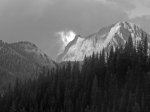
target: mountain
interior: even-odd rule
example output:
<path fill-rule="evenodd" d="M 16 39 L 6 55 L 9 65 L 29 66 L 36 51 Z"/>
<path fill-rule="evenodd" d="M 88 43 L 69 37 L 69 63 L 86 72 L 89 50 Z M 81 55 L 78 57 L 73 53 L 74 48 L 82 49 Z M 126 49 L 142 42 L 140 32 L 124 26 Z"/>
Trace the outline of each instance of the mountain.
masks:
<path fill-rule="evenodd" d="M 93 52 L 96 53 L 100 52 L 103 48 L 104 49 L 107 51 L 109 51 L 111 47 L 115 47 L 114 48 L 122 46 L 125 44 L 129 37 L 131 35 L 134 44 L 141 39 L 142 34 L 145 35 L 147 35 L 149 44 L 150 42 L 150 35 L 148 35 L 143 29 L 138 26 L 134 24 L 129 22 L 123 21 L 124 22 L 119 22 L 117 23 L 101 29 L 97 32 L 90 35 L 85 38 L 78 36 L 76 36 L 74 40 L 69 43 L 66 47 L 64 52 L 58 56 L 57 60 L 58 62 L 63 61 L 81 61 L 83 60 L 85 56 L 89 56 L 93 54 Z"/>
<path fill-rule="evenodd" d="M 20 42 L 10 44 L 10 47 L 15 49 L 18 53 L 27 58 L 34 63 L 35 63 L 41 66 L 46 66 L 53 67 L 54 65 L 53 60 L 43 52 L 34 44 L 30 42 L 24 41 Z"/>
<path fill-rule="evenodd" d="M 44 66 L 48 68 L 52 68 L 56 66 L 55 65 L 54 61 L 50 58 L 44 53 L 34 44 L 30 42 L 25 41 L 13 43 L 7 43 L 0 40 L 0 87 L 1 87 L 9 82 L 11 82 L 15 80 L 13 79 L 19 78 L 24 80 L 27 78 L 37 77 L 35 75 L 35 73 L 41 70 Z"/>

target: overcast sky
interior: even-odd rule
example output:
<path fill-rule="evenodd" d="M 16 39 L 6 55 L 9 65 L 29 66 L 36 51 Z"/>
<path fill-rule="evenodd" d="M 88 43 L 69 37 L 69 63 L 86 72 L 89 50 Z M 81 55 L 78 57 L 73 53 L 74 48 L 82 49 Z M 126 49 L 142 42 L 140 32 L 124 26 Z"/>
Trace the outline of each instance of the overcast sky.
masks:
<path fill-rule="evenodd" d="M 58 32 L 71 30 L 83 36 L 86 36 L 97 31 L 102 27 L 110 25 L 119 21 L 131 21 L 139 25 L 146 31 L 150 34 L 150 0 L 0 0 L 0 39 L 8 42 L 12 42 L 24 40 L 30 41 L 36 44 L 40 48 L 53 58 L 55 58 L 57 54 L 60 50 L 61 45 L 60 38 Z"/>

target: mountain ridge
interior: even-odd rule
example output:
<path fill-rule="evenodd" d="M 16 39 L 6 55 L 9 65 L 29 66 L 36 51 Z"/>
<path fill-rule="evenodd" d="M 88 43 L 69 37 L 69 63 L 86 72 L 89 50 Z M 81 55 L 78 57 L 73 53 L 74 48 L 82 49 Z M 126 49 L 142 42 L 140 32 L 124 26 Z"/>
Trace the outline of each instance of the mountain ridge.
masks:
<path fill-rule="evenodd" d="M 64 56 L 60 57 L 61 55 L 57 56 L 60 58 L 58 59 L 61 63 L 61 61 L 83 61 L 83 60 L 85 56 L 89 56 L 93 54 L 93 52 L 96 53 L 100 52 L 102 49 L 109 50 L 112 46 L 115 48 L 124 45 L 128 39 L 131 34 L 131 36 L 135 45 L 136 41 L 142 40 L 141 39 L 142 34 L 147 35 L 148 39 L 148 42 L 150 42 L 150 35 L 145 32 L 142 28 L 137 25 L 130 22 L 124 21 L 114 24 L 110 25 L 111 26 L 104 27 L 97 31 L 97 32 L 90 35 L 84 38 L 82 38 L 82 42 L 81 40 L 79 43 L 77 39 L 77 42 L 73 44 L 68 48 L 68 46 L 66 46 L 68 50 L 68 51 Z M 77 38 L 79 39 L 81 38 Z"/>
<path fill-rule="evenodd" d="M 34 44 L 30 42 L 26 41 L 17 42 L 13 43 L 8 43 L 1 40 L 0 41 L 0 80 L 0 89 L 1 87 L 1 86 L 5 85 L 5 81 L 6 82 L 12 82 L 17 78 L 24 80 L 25 80 L 28 78 L 33 78 L 38 76 L 35 76 L 39 74 L 35 74 L 39 72 L 44 68 L 42 67 L 46 67 L 50 69 L 53 68 L 57 67 L 56 66 L 55 62 L 43 52 Z M 9 83 L 6 83 L 7 84 Z"/>

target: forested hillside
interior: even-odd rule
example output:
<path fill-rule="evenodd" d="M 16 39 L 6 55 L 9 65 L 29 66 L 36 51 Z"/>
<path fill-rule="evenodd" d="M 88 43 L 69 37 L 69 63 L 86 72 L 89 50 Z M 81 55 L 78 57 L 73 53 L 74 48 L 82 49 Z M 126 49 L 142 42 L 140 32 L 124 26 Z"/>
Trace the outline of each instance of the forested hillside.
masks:
<path fill-rule="evenodd" d="M 148 54 L 149 50 L 148 49 L 147 36 L 143 37 L 142 36 L 142 40 L 137 42 L 136 46 L 133 45 L 131 36 L 126 44 L 126 45 L 115 50 L 112 48 L 109 54 L 103 50 L 100 54 L 94 54 L 90 57 L 85 57 L 84 62 L 81 69 L 79 66 L 80 62 L 75 62 L 72 67 L 71 61 L 67 63 L 67 66 L 61 67 L 58 66 L 56 70 L 43 70 L 39 78 L 34 80 L 29 80 L 22 84 L 19 80 L 16 81 L 16 85 L 12 90 L 11 86 L 3 93 L 1 94 L 0 101 L 0 112 L 150 112 L 150 57 Z"/>
<path fill-rule="evenodd" d="M 8 43 L 1 40 L 0 41 L 0 91 L 6 87 L 10 82 L 12 86 L 14 83 L 16 78 L 24 80 L 31 78 L 35 78 L 39 75 L 38 74 L 34 74 L 41 70 L 43 66 L 50 68 L 56 67 L 54 61 L 39 49 L 36 45 L 32 43 L 27 41 L 23 41 L 14 43 Z"/>

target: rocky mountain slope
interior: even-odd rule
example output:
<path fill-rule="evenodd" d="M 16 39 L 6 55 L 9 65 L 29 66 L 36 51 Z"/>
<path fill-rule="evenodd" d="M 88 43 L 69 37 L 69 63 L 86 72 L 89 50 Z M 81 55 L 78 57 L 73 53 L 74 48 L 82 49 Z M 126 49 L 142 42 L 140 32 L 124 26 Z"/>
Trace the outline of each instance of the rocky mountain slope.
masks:
<path fill-rule="evenodd" d="M 100 52 L 103 48 L 104 49 L 108 51 L 109 51 L 112 46 L 115 48 L 121 46 L 125 44 L 131 34 L 134 44 L 137 41 L 141 40 L 141 35 L 147 35 L 148 39 L 148 42 L 150 42 L 150 35 L 149 35 L 138 26 L 134 24 L 129 22 L 123 21 L 124 22 L 119 22 L 117 23 L 101 29 L 97 32 L 92 34 L 85 38 L 78 36 L 66 46 L 65 51 L 61 54 L 59 55 L 57 60 L 58 62 L 63 61 L 81 61 L 83 60 L 85 56 L 89 56 L 93 54 L 93 52 L 96 53 Z"/>

